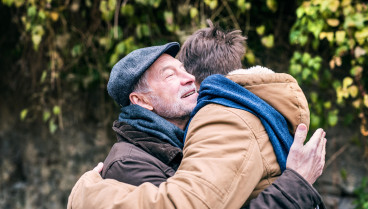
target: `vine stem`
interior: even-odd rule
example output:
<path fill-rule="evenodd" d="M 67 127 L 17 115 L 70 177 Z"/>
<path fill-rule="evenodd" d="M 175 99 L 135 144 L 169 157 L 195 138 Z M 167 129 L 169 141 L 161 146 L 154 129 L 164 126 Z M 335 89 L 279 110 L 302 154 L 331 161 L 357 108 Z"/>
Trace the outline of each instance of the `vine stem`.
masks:
<path fill-rule="evenodd" d="M 338 151 L 333 154 L 326 163 L 324 169 L 325 170 L 332 162 L 336 160 L 336 158 L 340 155 L 347 149 L 349 144 L 345 144 L 345 145 L 341 147 Z"/>
<path fill-rule="evenodd" d="M 118 23 L 119 9 L 121 5 L 121 0 L 118 0 L 116 5 L 114 17 L 114 38 L 117 39 L 118 37 Z M 122 5 L 125 5 L 127 1 L 127 0 L 124 1 L 125 4 Z"/>
<path fill-rule="evenodd" d="M 233 12 L 228 4 L 227 0 L 223 0 L 223 4 L 228 12 L 229 12 L 230 17 L 232 20 L 234 24 L 236 29 L 241 30 L 240 26 Z"/>

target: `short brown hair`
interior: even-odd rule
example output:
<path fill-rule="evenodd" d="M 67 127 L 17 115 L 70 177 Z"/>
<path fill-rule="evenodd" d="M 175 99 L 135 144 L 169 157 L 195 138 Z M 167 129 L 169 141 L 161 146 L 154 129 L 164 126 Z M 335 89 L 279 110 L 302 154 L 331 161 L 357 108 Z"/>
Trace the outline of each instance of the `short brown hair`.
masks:
<path fill-rule="evenodd" d="M 242 68 L 241 59 L 245 52 L 245 43 L 246 37 L 242 36 L 240 30 L 235 30 L 227 32 L 222 29 L 217 25 L 214 25 L 209 19 L 207 21 L 210 27 L 198 30 L 185 41 L 178 55 L 178 59 L 181 61 L 188 72 L 195 76 L 197 82 L 200 83 L 207 77 L 213 74 L 222 74 L 224 75 L 236 69 Z"/>

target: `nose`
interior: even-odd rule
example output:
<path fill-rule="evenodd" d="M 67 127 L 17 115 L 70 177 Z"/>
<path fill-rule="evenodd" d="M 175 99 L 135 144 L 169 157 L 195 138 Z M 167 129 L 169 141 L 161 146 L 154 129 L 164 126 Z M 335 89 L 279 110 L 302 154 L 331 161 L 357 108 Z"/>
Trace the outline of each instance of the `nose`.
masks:
<path fill-rule="evenodd" d="M 181 85 L 186 85 L 191 84 L 195 82 L 195 77 L 191 74 L 190 74 L 187 72 L 186 71 L 182 71 L 181 74 Z"/>

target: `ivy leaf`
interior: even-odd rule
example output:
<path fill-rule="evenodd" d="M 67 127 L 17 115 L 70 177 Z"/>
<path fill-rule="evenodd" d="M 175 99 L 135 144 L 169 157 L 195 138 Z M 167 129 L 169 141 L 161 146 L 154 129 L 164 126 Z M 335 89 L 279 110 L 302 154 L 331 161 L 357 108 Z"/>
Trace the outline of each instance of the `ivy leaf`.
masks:
<path fill-rule="evenodd" d="M 343 88 L 345 89 L 353 83 L 353 79 L 350 77 L 345 77 L 343 80 Z"/>
<path fill-rule="evenodd" d="M 327 19 L 327 24 L 333 27 L 337 27 L 339 24 L 340 23 L 338 19 Z"/>
<path fill-rule="evenodd" d="M 53 114 L 55 115 L 59 115 L 61 111 L 61 110 L 60 106 L 56 105 L 53 107 Z"/>
<path fill-rule="evenodd" d="M 366 93 L 363 98 L 363 102 L 366 108 L 367 107 L 368 109 L 368 96 Z"/>
<path fill-rule="evenodd" d="M 354 35 L 355 38 L 357 42 L 361 45 L 363 45 L 365 41 L 365 38 L 368 37 L 368 29 L 365 29 L 361 31 L 356 31 Z"/>
<path fill-rule="evenodd" d="M 353 97 L 351 98 L 355 98 L 358 94 L 358 87 L 355 85 L 353 85 L 348 88 L 349 94 Z"/>
<path fill-rule="evenodd" d="M 125 4 L 127 5 L 122 5 L 120 10 L 122 15 L 129 16 L 130 16 L 130 17 L 134 15 L 134 7 L 130 4 Z"/>
<path fill-rule="evenodd" d="M 330 1 L 325 1 L 328 2 L 328 7 L 330 11 L 335 12 L 336 12 L 339 7 L 340 3 L 339 0 L 334 0 Z"/>
<path fill-rule="evenodd" d="M 51 115 L 49 111 L 44 111 L 43 114 L 43 121 L 45 122 L 49 119 Z"/>
<path fill-rule="evenodd" d="M 32 5 L 33 6 L 28 7 L 27 12 L 27 16 L 32 17 L 34 17 L 36 15 L 37 11 L 37 10 L 36 6 Z"/>
<path fill-rule="evenodd" d="M 355 13 L 352 15 L 346 16 L 344 24 L 344 28 L 346 29 L 350 27 L 354 27 L 359 28 L 359 29 L 364 27 L 364 23 L 365 19 L 363 15 L 360 13 Z"/>
<path fill-rule="evenodd" d="M 262 38 L 261 41 L 261 42 L 264 46 L 268 48 L 272 48 L 274 45 L 274 36 L 271 34 L 267 36 Z"/>
<path fill-rule="evenodd" d="M 344 42 L 346 36 L 346 32 L 344 31 L 339 30 L 341 31 L 336 31 L 335 34 L 336 38 L 336 42 L 340 44 Z"/>
<path fill-rule="evenodd" d="M 49 130 L 51 134 L 54 134 L 58 127 L 54 122 L 53 120 L 50 120 L 49 125 Z"/>
<path fill-rule="evenodd" d="M 311 70 L 309 68 L 305 68 L 302 72 L 302 78 L 303 80 L 307 80 L 307 79 L 311 73 Z"/>
<path fill-rule="evenodd" d="M 267 7 L 273 12 L 276 12 L 277 10 L 278 4 L 277 6 L 277 1 L 275 0 L 267 0 L 266 3 Z"/>
<path fill-rule="evenodd" d="M 249 3 L 244 0 L 237 0 L 237 5 L 241 12 L 246 12 L 244 11 L 248 10 L 249 5 L 248 5 Z"/>
<path fill-rule="evenodd" d="M 330 109 L 331 107 L 331 101 L 327 101 L 326 103 L 325 101 L 323 105 L 325 109 Z"/>
<path fill-rule="evenodd" d="M 358 48 L 357 46 L 354 50 L 354 54 L 356 58 L 358 58 L 366 54 L 366 51 L 362 48 L 358 46 Z"/>
<path fill-rule="evenodd" d="M 41 41 L 44 34 L 44 30 L 42 26 L 40 25 L 35 26 L 32 30 L 32 40 L 34 48 L 37 52 L 38 48 L 38 47 Z"/>
<path fill-rule="evenodd" d="M 331 126 L 335 126 L 337 124 L 338 120 L 338 111 L 336 110 L 332 110 L 334 111 L 329 111 L 328 114 L 328 124 Z"/>
<path fill-rule="evenodd" d="M 310 94 L 310 98 L 312 102 L 312 103 L 316 103 L 318 100 L 318 94 L 315 92 L 311 92 Z"/>
<path fill-rule="evenodd" d="M 217 7 L 218 3 L 218 1 L 216 0 L 204 0 L 204 3 L 208 6 L 209 6 L 210 9 L 213 10 Z"/>
<path fill-rule="evenodd" d="M 72 49 L 71 52 L 72 57 L 76 57 L 80 55 L 81 55 L 82 51 L 82 45 L 80 44 L 75 45 Z"/>
<path fill-rule="evenodd" d="M 351 69 L 350 74 L 353 76 L 360 76 L 362 74 L 363 70 L 364 69 L 360 66 L 355 66 Z"/>
<path fill-rule="evenodd" d="M 257 35 L 258 34 L 259 35 L 263 35 L 265 31 L 265 27 L 266 26 L 262 25 L 256 28 Z"/>
<path fill-rule="evenodd" d="M 196 17 L 198 15 L 198 11 L 197 8 L 193 7 L 191 8 L 190 9 L 190 16 L 192 19 Z"/>
<path fill-rule="evenodd" d="M 125 48 L 125 43 L 126 42 L 122 41 L 120 42 L 116 45 L 115 50 L 117 54 L 123 54 L 125 52 L 126 46 Z"/>
<path fill-rule="evenodd" d="M 319 116 L 315 114 L 311 113 L 310 122 L 312 130 L 313 129 L 318 128 L 316 127 L 320 127 L 320 124 L 321 120 Z"/>
<path fill-rule="evenodd" d="M 42 73 L 40 81 L 42 84 L 45 80 L 47 75 L 47 71 L 45 69 Z"/>
<path fill-rule="evenodd" d="M 247 51 L 247 53 L 245 53 L 245 56 L 249 64 L 254 64 L 255 62 L 255 56 L 253 52 L 251 51 Z"/>
<path fill-rule="evenodd" d="M 50 15 L 51 19 L 55 22 L 59 19 L 59 13 L 55 12 L 51 12 Z"/>
<path fill-rule="evenodd" d="M 20 119 L 23 121 L 26 117 L 28 113 L 28 109 L 23 109 L 20 114 Z"/>

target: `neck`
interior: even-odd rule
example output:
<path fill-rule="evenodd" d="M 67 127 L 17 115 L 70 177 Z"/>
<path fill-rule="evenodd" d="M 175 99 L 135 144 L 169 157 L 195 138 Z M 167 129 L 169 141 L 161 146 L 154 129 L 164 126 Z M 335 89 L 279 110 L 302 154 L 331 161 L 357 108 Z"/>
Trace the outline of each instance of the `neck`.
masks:
<path fill-rule="evenodd" d="M 185 128 L 188 122 L 190 117 L 188 116 L 181 118 L 164 118 L 168 121 L 172 123 L 178 127 L 183 130 L 185 130 Z"/>

